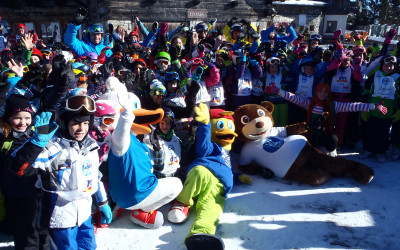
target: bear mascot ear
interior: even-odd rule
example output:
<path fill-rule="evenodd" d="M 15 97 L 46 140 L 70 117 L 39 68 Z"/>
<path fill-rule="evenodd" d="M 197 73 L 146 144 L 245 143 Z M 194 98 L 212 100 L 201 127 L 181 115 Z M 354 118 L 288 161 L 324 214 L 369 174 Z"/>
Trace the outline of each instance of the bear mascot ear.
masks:
<path fill-rule="evenodd" d="M 272 113 L 274 109 L 274 104 L 268 101 L 264 101 L 259 104 L 269 111 L 272 115 Z"/>

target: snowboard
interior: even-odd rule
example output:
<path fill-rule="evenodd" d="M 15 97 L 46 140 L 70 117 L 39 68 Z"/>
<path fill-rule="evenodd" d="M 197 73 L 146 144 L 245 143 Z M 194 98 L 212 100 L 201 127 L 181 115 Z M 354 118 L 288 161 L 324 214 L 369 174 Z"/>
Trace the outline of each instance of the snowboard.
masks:
<path fill-rule="evenodd" d="M 223 250 L 225 247 L 223 242 L 221 238 L 215 235 L 203 233 L 198 233 L 196 234 L 191 235 L 185 240 L 185 244 L 188 250 Z"/>

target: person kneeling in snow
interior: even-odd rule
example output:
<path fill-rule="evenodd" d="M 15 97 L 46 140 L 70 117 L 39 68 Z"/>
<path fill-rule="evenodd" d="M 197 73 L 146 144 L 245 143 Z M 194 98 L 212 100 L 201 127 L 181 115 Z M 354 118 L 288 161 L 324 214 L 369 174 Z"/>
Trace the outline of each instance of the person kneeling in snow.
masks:
<path fill-rule="evenodd" d="M 140 100 L 130 92 L 129 94 L 131 98 L 120 98 L 125 92 L 118 92 L 119 101 L 124 109 L 120 116 L 117 124 L 111 138 L 112 142 L 111 149 L 108 160 L 109 170 L 109 186 L 112 198 L 118 205 L 115 210 L 118 216 L 120 208 L 124 209 L 133 210 L 131 216 L 131 220 L 135 223 L 146 228 L 153 229 L 161 227 L 164 221 L 163 214 L 155 210 L 173 200 L 182 190 L 182 183 L 179 178 L 174 177 L 159 179 L 151 172 L 152 167 L 150 151 L 148 147 L 137 139 L 135 135 L 149 133 L 152 131 L 145 125 L 158 123 L 163 117 L 163 110 L 159 109 L 151 111 L 140 109 Z"/>
<path fill-rule="evenodd" d="M 196 204 L 196 217 L 189 234 L 185 241 L 186 246 L 191 250 L 194 245 L 200 249 L 207 249 L 202 247 L 209 246 L 208 244 L 215 244 L 222 249 L 224 244 L 221 239 L 214 235 L 220 214 L 222 213 L 224 207 L 225 199 L 232 188 L 234 177 L 229 153 L 234 140 L 237 136 L 232 116 L 233 112 L 216 109 L 211 110 L 211 115 L 205 103 L 200 103 L 199 107 L 195 107 L 195 118 L 199 123 L 199 127 L 197 132 L 196 151 L 197 157 L 188 169 L 185 183 L 182 191 L 177 197 L 168 214 L 168 220 L 173 223 L 183 223 L 187 218 L 189 210 L 189 206 Z M 240 182 L 247 184 L 252 184 L 252 179 L 245 175 L 237 175 Z"/>

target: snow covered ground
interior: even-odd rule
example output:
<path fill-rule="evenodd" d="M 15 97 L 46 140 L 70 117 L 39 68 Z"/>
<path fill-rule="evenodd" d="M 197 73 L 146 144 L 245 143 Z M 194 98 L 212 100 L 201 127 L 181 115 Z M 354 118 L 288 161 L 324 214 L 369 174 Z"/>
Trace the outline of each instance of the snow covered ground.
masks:
<path fill-rule="evenodd" d="M 224 212 L 221 217 L 217 233 L 224 241 L 227 250 L 238 249 L 400 249 L 400 224 L 398 220 L 400 216 L 400 162 L 389 161 L 383 165 L 372 159 L 362 160 L 375 170 L 375 177 L 369 185 L 360 185 L 351 179 L 345 178 L 337 178 L 322 186 L 315 187 L 275 178 L 267 180 L 255 176 L 252 186 L 245 185 L 235 186 L 226 202 Z M 183 225 L 176 225 L 166 222 L 162 228 L 155 230 L 147 230 L 134 225 L 129 219 L 129 212 L 125 211 L 121 218 L 112 223 L 109 228 L 99 229 L 97 236 L 98 249 L 160 249 L 164 250 L 185 249 L 183 241 L 189 231 L 194 218 L 193 213 Z M 11 249 L 11 238 L 0 234 L 0 249 Z M 357 159 L 357 153 L 347 151 L 343 156 L 350 159 Z M 169 209 L 168 205 L 160 209 L 165 215 Z"/>

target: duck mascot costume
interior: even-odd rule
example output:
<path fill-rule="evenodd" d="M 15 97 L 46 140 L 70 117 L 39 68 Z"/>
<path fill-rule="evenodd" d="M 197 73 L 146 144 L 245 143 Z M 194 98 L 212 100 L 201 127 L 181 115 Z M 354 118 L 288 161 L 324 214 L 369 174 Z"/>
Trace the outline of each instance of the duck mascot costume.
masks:
<path fill-rule="evenodd" d="M 188 249 L 224 249 L 224 242 L 215 234 L 218 221 L 220 215 L 223 211 L 225 199 L 232 188 L 234 177 L 229 152 L 236 137 L 234 122 L 232 117 L 233 112 L 216 109 L 209 111 L 205 104 L 201 103 L 195 109 L 195 119 L 199 124 L 197 133 L 196 150 L 196 158 L 188 168 L 186 179 L 182 192 L 178 196 L 172 206 L 168 214 L 168 220 L 173 223 L 182 223 L 187 219 L 190 207 L 195 205 L 196 209 L 196 217 L 185 243 Z M 245 175 L 241 175 L 237 177 L 242 183 L 251 184 L 251 178 Z"/>

